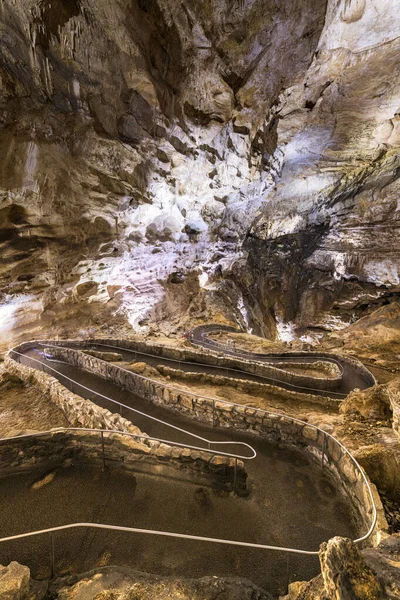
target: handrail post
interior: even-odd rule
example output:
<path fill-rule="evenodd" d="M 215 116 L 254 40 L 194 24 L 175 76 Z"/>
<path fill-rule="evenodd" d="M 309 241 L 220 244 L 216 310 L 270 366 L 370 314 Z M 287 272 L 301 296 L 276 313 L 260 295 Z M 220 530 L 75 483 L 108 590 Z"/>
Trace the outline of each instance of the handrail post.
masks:
<path fill-rule="evenodd" d="M 215 427 L 215 399 L 213 399 L 212 406 L 212 426 Z"/>
<path fill-rule="evenodd" d="M 289 589 L 290 579 L 290 554 L 291 553 L 287 552 L 287 562 L 286 566 L 287 584 L 287 588 L 286 593 L 289 593 Z"/>
<path fill-rule="evenodd" d="M 102 430 L 101 435 L 101 441 L 102 453 L 103 471 L 105 471 L 106 467 L 105 456 L 104 439 L 104 433 Z"/>
<path fill-rule="evenodd" d="M 54 537 L 53 533 L 50 533 L 50 549 L 51 569 L 51 580 L 54 579 L 55 575 L 55 560 L 54 541 Z"/>
<path fill-rule="evenodd" d="M 233 487 L 233 491 L 236 492 L 237 482 L 237 466 L 238 460 L 239 459 L 235 458 L 234 469 L 234 478 Z"/>
<path fill-rule="evenodd" d="M 326 435 L 324 431 L 323 436 L 322 452 L 321 461 L 321 468 L 325 467 L 324 466 L 325 453 L 326 441 Z"/>

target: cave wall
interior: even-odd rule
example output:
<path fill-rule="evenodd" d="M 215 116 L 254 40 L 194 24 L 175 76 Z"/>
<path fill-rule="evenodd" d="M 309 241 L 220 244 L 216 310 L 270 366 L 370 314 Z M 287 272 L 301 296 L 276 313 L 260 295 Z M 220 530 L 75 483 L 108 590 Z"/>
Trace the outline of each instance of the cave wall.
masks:
<path fill-rule="evenodd" d="M 264 311 L 272 311 L 284 321 L 292 321 L 297 327 L 318 326 L 329 329 L 342 326 L 361 316 L 365 310 L 397 295 L 399 291 L 399 174 L 399 44 L 400 22 L 394 2 L 357 1 L 329 2 L 325 26 L 312 62 L 302 83 L 285 90 L 276 111 L 279 118 L 278 145 L 283 154 L 281 176 L 250 231 L 246 241 L 248 256 L 246 267 L 253 273 L 252 294 L 254 298 L 269 298 Z"/>
<path fill-rule="evenodd" d="M 399 20 L 393 2 L 376 0 L 302 1 L 229 0 L 178 2 L 171 0 L 40 0 L 0 1 L 0 151 L 3 158 L 0 170 L 0 311 L 2 336 L 9 340 L 26 330 L 68 327 L 69 321 L 99 327 L 106 318 L 108 326 L 135 328 L 154 322 L 173 330 L 190 320 L 213 318 L 216 314 L 266 335 L 275 335 L 277 324 L 292 321 L 302 327 L 324 320 L 334 304 L 360 302 L 388 291 L 396 294 L 398 259 L 396 252 L 397 190 Z M 180 291 L 190 302 L 177 302 Z"/>

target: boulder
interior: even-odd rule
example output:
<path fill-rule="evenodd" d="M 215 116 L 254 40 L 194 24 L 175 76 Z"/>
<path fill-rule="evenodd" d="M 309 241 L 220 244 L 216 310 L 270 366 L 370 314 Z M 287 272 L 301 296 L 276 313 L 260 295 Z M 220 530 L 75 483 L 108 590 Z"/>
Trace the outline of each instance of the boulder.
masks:
<path fill-rule="evenodd" d="M 367 564 L 358 547 L 349 538 L 335 537 L 321 545 L 319 555 L 321 567 L 321 574 L 308 582 L 296 582 L 289 585 L 289 594 L 280 600 L 386 600 L 388 597 L 383 583 L 375 573 Z"/>
<path fill-rule="evenodd" d="M 122 355 L 118 353 L 114 352 L 105 352 L 93 350 L 84 350 L 83 352 L 88 355 L 109 362 L 113 362 L 122 361 Z"/>
<path fill-rule="evenodd" d="M 344 414 L 359 415 L 367 419 L 386 421 L 390 419 L 392 409 L 391 406 L 391 400 L 394 393 L 391 393 L 388 385 L 377 385 L 366 390 L 355 390 L 342 402 L 339 411 Z"/>
<path fill-rule="evenodd" d="M 384 586 L 370 567 L 368 567 L 359 549 L 350 539 L 336 537 L 321 545 L 320 558 L 324 589 L 326 597 L 333 600 L 383 600 L 387 598 Z"/>
<path fill-rule="evenodd" d="M 129 369 L 133 372 L 139 374 L 143 374 L 145 371 L 147 366 L 146 363 L 142 362 L 133 362 L 129 365 Z"/>
<path fill-rule="evenodd" d="M 0 565 L 0 600 L 23 600 L 28 598 L 30 581 L 30 569 L 14 561 L 7 566 Z"/>

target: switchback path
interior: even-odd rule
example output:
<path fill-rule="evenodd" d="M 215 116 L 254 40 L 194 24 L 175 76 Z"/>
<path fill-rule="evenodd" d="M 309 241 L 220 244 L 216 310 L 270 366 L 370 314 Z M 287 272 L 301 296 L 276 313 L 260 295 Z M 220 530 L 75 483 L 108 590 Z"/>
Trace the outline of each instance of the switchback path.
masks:
<path fill-rule="evenodd" d="M 188 339 L 195 345 L 233 357 L 261 362 L 273 365 L 279 363 L 287 363 L 310 364 L 323 361 L 339 366 L 341 373 L 340 385 L 334 390 L 343 398 L 355 389 L 366 389 L 375 383 L 373 375 L 361 364 L 357 367 L 349 362 L 339 355 L 334 355 L 329 353 L 307 352 L 290 352 L 278 354 L 265 354 L 255 353 L 240 349 L 230 347 L 209 338 L 209 334 L 225 331 L 229 333 L 242 333 L 241 331 L 229 326 L 217 325 L 198 326 L 188 333 Z M 320 390 L 313 390 L 304 385 L 304 391 L 308 390 L 312 394 L 328 395 L 336 396 L 330 392 L 324 392 Z M 284 381 L 278 384 L 282 387 L 290 389 Z"/>
<path fill-rule="evenodd" d="M 249 443 L 257 450 L 257 458 L 246 463 L 251 491 L 247 499 L 234 496 L 219 497 L 216 491 L 207 492 L 206 508 L 193 509 L 189 497 L 193 492 L 193 482 L 178 482 L 171 478 L 134 474 L 135 486 L 143 479 L 147 493 L 137 506 L 133 494 L 131 502 L 120 502 L 125 483 L 113 483 L 107 501 L 102 500 L 104 489 L 103 474 L 86 474 L 77 465 L 68 475 L 73 493 L 61 487 L 65 474 L 61 470 L 50 485 L 42 488 L 43 492 L 33 493 L 29 478 L 16 476 L 2 479 L 3 507 L 12 507 L 17 519 L 6 518 L 6 512 L 2 511 L 2 536 L 10 535 L 69 522 L 89 521 L 107 523 L 129 523 L 133 526 L 172 531 L 304 549 L 316 550 L 321 542 L 335 535 L 358 537 L 364 533 L 356 530 L 352 509 L 335 485 L 327 469 L 323 469 L 306 453 L 295 447 L 280 446 L 237 430 L 214 428 L 152 403 L 98 376 L 67 364 L 49 360 L 44 356 L 42 344 L 38 344 L 21 358 L 22 364 L 37 367 L 32 358 L 56 369 L 61 383 L 86 399 L 89 395 L 80 388 L 81 384 L 92 390 L 91 400 L 115 413 L 115 404 L 97 395 L 98 393 L 141 411 L 142 415 L 132 412 L 124 415 L 143 431 L 154 437 L 189 444 L 194 440 L 186 434 L 170 427 L 167 423 L 212 440 Z M 282 589 L 282 581 L 310 578 L 318 571 L 318 563 L 313 557 L 291 556 L 288 565 L 287 557 L 278 552 L 231 548 L 210 547 L 198 542 L 142 539 L 136 553 L 132 548 L 132 541 L 128 535 L 97 532 L 88 534 L 94 543 L 81 540 L 76 544 L 77 532 L 73 533 L 76 570 L 97 562 L 99 547 L 109 548 L 116 564 L 128 564 L 136 568 L 174 575 L 195 576 L 214 574 L 247 576 L 272 592 Z M 44 564 L 44 549 L 37 551 L 33 540 L 23 547 Z M 85 488 L 87 478 L 99 483 L 90 492 Z M 150 419 L 145 414 L 161 419 L 164 424 Z M 148 559 L 155 547 L 154 559 Z M 68 555 L 69 540 L 64 548 Z M 75 383 L 65 380 L 64 376 L 71 378 Z"/>

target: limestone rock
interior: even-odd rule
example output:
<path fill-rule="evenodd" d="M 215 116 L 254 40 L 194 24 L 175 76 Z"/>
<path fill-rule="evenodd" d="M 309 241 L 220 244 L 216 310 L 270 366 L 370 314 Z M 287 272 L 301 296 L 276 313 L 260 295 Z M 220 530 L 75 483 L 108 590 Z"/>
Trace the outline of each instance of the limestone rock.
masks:
<path fill-rule="evenodd" d="M 324 592 L 327 597 L 337 600 L 384 600 L 388 597 L 383 584 L 374 573 L 366 564 L 359 550 L 350 539 L 336 537 L 323 544 L 320 551 L 320 557 L 322 576 L 324 584 Z"/>
<path fill-rule="evenodd" d="M 391 448 L 383 444 L 374 444 L 367 446 L 363 446 L 354 451 L 354 455 L 366 471 L 371 479 L 381 492 L 388 494 L 391 498 L 396 498 L 400 497 L 400 483 L 398 475 L 400 467 L 400 449 L 395 446 Z"/>
<path fill-rule="evenodd" d="M 340 407 L 340 411 L 344 414 L 357 414 L 367 419 L 385 422 L 389 420 L 392 412 L 391 403 L 391 393 L 387 386 L 377 385 L 369 389 L 363 391 L 357 390 L 353 391 L 343 402 Z"/>
<path fill-rule="evenodd" d="M 98 358 L 105 361 L 112 362 L 122 361 L 122 355 L 116 352 L 106 352 L 94 350 L 83 350 L 85 354 Z"/>
<path fill-rule="evenodd" d="M 95 294 L 97 290 L 97 283 L 93 281 L 87 281 L 78 284 L 75 289 L 77 296 L 81 298 L 89 296 Z"/>
<path fill-rule="evenodd" d="M 28 598 L 30 579 L 30 572 L 29 568 L 14 561 L 7 566 L 0 565 L 0 600 L 25 600 Z"/>
<path fill-rule="evenodd" d="M 320 330 L 338 329 L 366 313 L 372 303 L 385 302 L 399 293 L 398 221 L 400 120 L 398 79 L 399 59 L 399 16 L 394 0 L 220 0 L 192 3 L 184 9 L 175 0 L 129 1 L 84 0 L 40 2 L 32 8 L 32 0 L 2 0 L 0 18 L 4 41 L 0 59 L 0 153 L 3 158 L 0 176 L 0 228 L 1 232 L 0 299 L 1 342 L 6 348 L 16 332 L 26 335 L 38 326 L 60 330 L 102 326 L 144 329 L 154 322 L 168 333 L 200 319 L 218 316 L 268 336 L 320 335 Z M 176 271 L 199 280 L 182 302 L 167 277 Z"/>
<path fill-rule="evenodd" d="M 291 584 L 289 588 L 289 593 L 284 600 L 387 600 L 389 597 L 381 580 L 367 564 L 361 552 L 353 542 L 346 538 L 336 537 L 321 545 L 319 556 L 321 565 L 321 575 L 308 582 L 299 582 Z"/>
<path fill-rule="evenodd" d="M 206 577 L 199 579 L 181 579 L 173 577 L 164 578 L 149 574 L 119 569 L 115 566 L 98 572 L 91 572 L 72 585 L 67 582 L 63 584 L 61 579 L 58 583 L 57 600 L 86 600 L 90 598 L 95 598 L 99 600 L 131 600 L 135 599 L 152 600 L 168 600 L 172 599 L 187 600 L 220 600 L 224 599 L 235 600 L 272 600 L 272 596 L 246 579 L 214 577 Z"/>
<path fill-rule="evenodd" d="M 129 364 L 129 369 L 135 373 L 140 374 L 144 374 L 147 368 L 147 364 L 143 362 L 133 362 Z"/>

